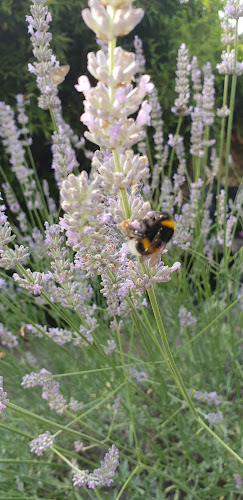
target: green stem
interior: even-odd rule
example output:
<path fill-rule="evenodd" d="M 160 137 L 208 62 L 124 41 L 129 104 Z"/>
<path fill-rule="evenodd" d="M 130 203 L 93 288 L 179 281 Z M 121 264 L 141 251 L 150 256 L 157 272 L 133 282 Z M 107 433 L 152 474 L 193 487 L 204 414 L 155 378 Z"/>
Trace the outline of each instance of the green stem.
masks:
<path fill-rule="evenodd" d="M 139 464 L 132 472 L 127 479 L 124 484 L 122 488 L 119 493 L 115 499 L 115 500 L 119 500 L 120 499 L 122 494 L 125 490 L 127 486 L 131 480 L 134 475 L 139 473 L 142 472 L 143 468 Z"/>
<path fill-rule="evenodd" d="M 27 149 L 27 151 L 30 161 L 34 174 L 36 182 L 37 187 L 41 197 L 43 208 L 45 214 L 46 220 L 49 220 L 50 214 L 49 214 L 45 200 L 45 199 L 40 181 L 38 175 L 36 167 L 32 153 L 30 146 L 28 144 Z"/>
<path fill-rule="evenodd" d="M 171 151 L 170 156 L 168 167 L 168 177 L 171 178 L 172 172 L 172 168 L 175 152 L 175 148 L 173 147 Z M 179 117 L 175 134 L 174 138 L 175 137 L 179 134 L 182 122 L 183 117 Z"/>
<path fill-rule="evenodd" d="M 117 322 L 116 318 L 114 318 L 115 323 L 116 327 L 119 346 L 121 359 L 123 367 L 124 378 L 126 387 L 128 404 L 131 421 L 136 449 L 138 461 L 140 462 L 141 458 L 141 450 L 138 445 L 138 441 L 136 432 L 136 428 L 134 418 L 131 402 L 130 391 L 128 380 L 124 359 L 122 346 L 120 332 Z"/>

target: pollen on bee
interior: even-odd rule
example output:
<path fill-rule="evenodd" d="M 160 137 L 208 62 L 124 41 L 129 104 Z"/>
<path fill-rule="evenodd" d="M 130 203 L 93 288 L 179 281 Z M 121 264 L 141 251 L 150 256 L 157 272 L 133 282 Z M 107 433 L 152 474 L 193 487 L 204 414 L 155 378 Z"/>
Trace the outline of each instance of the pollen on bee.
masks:
<path fill-rule="evenodd" d="M 125 219 L 127 220 L 123 220 L 120 224 L 119 222 L 119 225 L 123 231 L 125 231 L 129 229 L 131 223 L 131 219 Z"/>

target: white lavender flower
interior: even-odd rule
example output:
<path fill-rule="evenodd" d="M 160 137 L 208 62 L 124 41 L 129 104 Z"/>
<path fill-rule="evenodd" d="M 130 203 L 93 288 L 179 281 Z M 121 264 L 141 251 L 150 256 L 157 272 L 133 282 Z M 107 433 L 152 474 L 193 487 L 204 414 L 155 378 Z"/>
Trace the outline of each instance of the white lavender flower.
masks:
<path fill-rule="evenodd" d="M 217 116 L 220 118 L 227 118 L 230 114 L 230 110 L 227 105 L 223 106 L 222 108 L 218 108 L 217 111 Z"/>
<path fill-rule="evenodd" d="M 235 74 L 239 77 L 243 72 L 243 62 L 238 62 L 237 60 L 235 64 L 235 52 L 233 48 L 229 53 L 225 51 L 223 51 L 221 56 L 222 62 L 215 67 L 218 69 L 219 74 Z"/>
<path fill-rule="evenodd" d="M 49 431 L 44 432 L 46 433 L 41 434 L 35 439 L 31 441 L 29 445 L 30 447 L 31 452 L 35 452 L 38 456 L 42 456 L 44 452 L 48 450 L 53 444 L 54 443 L 54 439 L 52 435 L 51 435 Z"/>
<path fill-rule="evenodd" d="M 4 377 L 0 376 L 0 415 L 2 412 L 6 407 L 6 406 L 9 402 L 9 400 L 7 398 L 7 391 L 6 393 L 3 389 L 3 378 Z"/>
<path fill-rule="evenodd" d="M 214 111 L 213 113 L 214 105 L 214 96 L 215 92 L 214 85 L 214 76 L 212 72 L 212 68 L 210 63 L 209 62 L 203 67 L 204 79 L 204 80 L 202 92 L 202 107 L 204 112 L 203 115 L 203 121 L 206 126 L 208 125 L 212 125 L 214 120 Z"/>
<path fill-rule="evenodd" d="M 176 83 L 175 90 L 178 95 L 176 99 L 172 108 L 172 112 L 180 116 L 188 115 L 189 111 L 187 107 L 190 96 L 190 92 L 189 75 L 191 67 L 190 68 L 189 54 L 188 50 L 183 42 L 180 47 L 178 51 L 177 63 L 176 78 Z"/>
<path fill-rule="evenodd" d="M 115 2 L 101 2 L 108 6 L 107 8 L 99 3 L 92 0 L 89 0 L 89 5 L 90 9 L 83 9 L 82 14 L 83 20 L 90 29 L 95 32 L 96 36 L 101 39 L 109 41 L 119 36 L 123 36 L 131 32 L 141 20 L 144 14 L 143 9 L 135 9 L 131 7 L 131 0 L 124 2 L 117 2 L 117 6 L 115 6 Z M 112 6 L 116 8 L 116 14 L 114 18 Z M 119 4 L 122 8 L 117 8 Z"/>
<path fill-rule="evenodd" d="M 192 122 L 191 129 L 191 146 L 190 151 L 191 155 L 200 158 L 204 156 L 203 145 L 203 139 L 204 123 L 203 125 L 204 114 L 203 109 L 197 105 L 191 113 Z"/>
<path fill-rule="evenodd" d="M 84 447 L 83 442 L 78 441 L 74 441 L 74 448 L 76 452 L 82 452 L 84 451 Z"/>
<path fill-rule="evenodd" d="M 134 37 L 134 44 L 135 52 L 137 67 L 137 72 L 141 74 L 143 74 L 145 70 L 146 61 L 143 50 L 143 44 L 141 39 L 136 35 Z"/>
<path fill-rule="evenodd" d="M 18 263 L 25 264 L 29 257 L 29 253 L 28 248 L 26 248 L 22 245 L 15 245 L 14 249 L 9 249 L 5 250 L 5 249 L 0 247 L 0 266 L 8 270 L 14 268 Z M 12 230 L 7 226 L 7 222 L 4 227 L 0 227 L 0 245 L 6 246 L 14 238 L 10 236 Z"/>
<path fill-rule="evenodd" d="M 230 248 L 232 244 L 232 239 L 233 235 L 232 235 L 234 227 L 236 223 L 237 219 L 237 217 L 233 215 L 231 215 L 227 218 L 226 225 L 226 231 L 225 235 L 226 245 L 227 248 Z"/>
<path fill-rule="evenodd" d="M 74 399 L 76 398 L 71 397 L 69 403 L 69 407 L 72 412 L 78 412 L 83 408 L 83 404 L 82 402 L 78 402 L 78 401 Z"/>
<path fill-rule="evenodd" d="M 193 87 L 194 94 L 194 98 L 197 102 L 199 96 L 202 89 L 201 78 L 201 71 L 199 67 L 198 60 L 196 56 L 195 55 L 192 59 L 191 64 L 191 72 Z"/>

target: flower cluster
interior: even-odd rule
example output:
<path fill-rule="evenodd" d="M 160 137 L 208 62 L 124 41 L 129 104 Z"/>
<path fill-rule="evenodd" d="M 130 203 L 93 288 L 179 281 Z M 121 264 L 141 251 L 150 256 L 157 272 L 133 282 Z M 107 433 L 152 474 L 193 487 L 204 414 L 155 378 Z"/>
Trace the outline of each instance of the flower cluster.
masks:
<path fill-rule="evenodd" d="M 11 333 L 1 322 L 0 324 L 0 344 L 5 347 L 12 348 L 17 346 L 18 345 L 18 341 L 16 336 Z"/>
<path fill-rule="evenodd" d="M 91 473 L 87 470 L 76 472 L 73 476 L 73 485 L 79 487 L 84 486 L 88 486 L 88 488 L 93 489 L 98 486 L 110 486 L 113 481 L 114 474 L 119 464 L 119 451 L 114 444 L 106 454 L 103 461 L 101 461 L 101 467 L 95 470 Z"/>
<path fill-rule="evenodd" d="M 44 432 L 46 433 L 41 434 L 35 439 L 31 441 L 29 445 L 30 447 L 31 452 L 35 452 L 38 456 L 42 456 L 44 452 L 50 448 L 53 444 L 54 443 L 54 439 L 52 435 L 51 435 L 49 431 Z"/>
<path fill-rule="evenodd" d="M 42 386 L 42 398 L 48 401 L 50 409 L 55 410 L 58 414 L 62 414 L 68 406 L 64 397 L 60 394 L 59 389 L 59 383 L 54 381 L 50 372 L 43 368 L 38 374 L 33 372 L 24 376 L 21 385 L 25 388 L 32 388 L 38 386 Z"/>
<path fill-rule="evenodd" d="M 176 99 L 172 108 L 172 112 L 176 114 L 181 117 L 187 115 L 190 111 L 187 106 L 190 96 L 190 92 L 189 75 L 191 67 L 190 65 L 188 49 L 184 43 L 180 46 L 178 53 L 177 61 L 176 80 L 176 85 L 175 89 L 178 95 Z"/>
<path fill-rule="evenodd" d="M 180 323 L 181 326 L 191 327 L 197 323 L 197 319 L 193 316 L 192 317 L 192 313 L 189 311 L 183 305 L 179 308 L 178 315 L 178 316 Z"/>
<path fill-rule="evenodd" d="M 7 398 L 7 394 L 3 389 L 3 378 L 4 377 L 0 376 L 0 414 L 5 409 L 7 404 L 8 404 L 9 400 Z"/>

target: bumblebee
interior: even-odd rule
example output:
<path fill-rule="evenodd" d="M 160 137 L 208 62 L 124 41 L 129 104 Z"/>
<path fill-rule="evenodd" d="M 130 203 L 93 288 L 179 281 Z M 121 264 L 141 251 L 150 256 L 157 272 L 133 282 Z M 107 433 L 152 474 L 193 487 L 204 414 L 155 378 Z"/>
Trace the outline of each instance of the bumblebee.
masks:
<path fill-rule="evenodd" d="M 142 257 L 150 256 L 160 251 L 162 253 L 163 250 L 172 237 L 175 230 L 175 223 L 168 213 L 164 212 L 160 213 L 158 212 L 154 212 L 145 216 L 142 221 L 135 224 L 127 221 L 123 221 L 122 226 L 122 230 L 128 230 L 130 234 L 129 233 L 128 249 L 135 255 L 144 256 Z"/>

